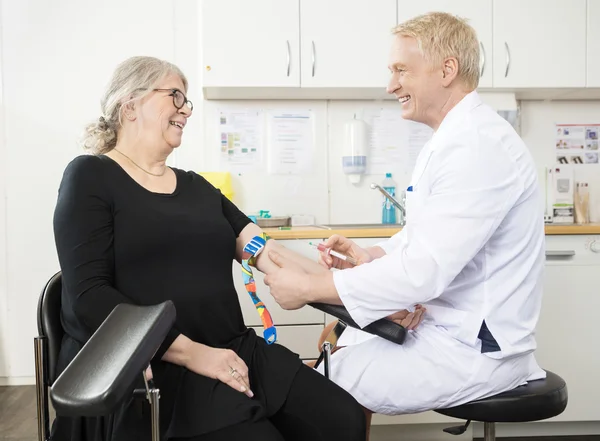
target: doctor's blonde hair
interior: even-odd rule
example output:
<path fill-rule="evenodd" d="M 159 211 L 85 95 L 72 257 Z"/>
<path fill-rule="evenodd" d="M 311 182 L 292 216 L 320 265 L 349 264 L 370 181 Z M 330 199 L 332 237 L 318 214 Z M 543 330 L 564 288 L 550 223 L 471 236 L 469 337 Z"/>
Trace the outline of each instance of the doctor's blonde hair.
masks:
<path fill-rule="evenodd" d="M 480 55 L 478 38 L 474 29 L 462 18 L 443 12 L 432 12 L 415 17 L 400 24 L 393 29 L 392 33 L 396 35 L 414 38 L 417 42 L 418 46 L 426 60 L 433 66 L 441 64 L 446 57 L 455 57 L 458 61 L 458 76 L 467 87 L 474 90 L 478 87 L 479 79 L 479 63 Z"/>

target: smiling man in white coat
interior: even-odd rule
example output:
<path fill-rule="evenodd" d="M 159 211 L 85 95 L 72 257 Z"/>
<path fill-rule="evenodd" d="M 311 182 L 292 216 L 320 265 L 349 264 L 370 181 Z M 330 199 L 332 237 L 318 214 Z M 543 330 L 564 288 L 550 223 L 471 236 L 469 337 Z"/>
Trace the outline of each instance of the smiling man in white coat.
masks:
<path fill-rule="evenodd" d="M 274 252 L 270 256 L 281 267 L 264 278 L 276 300 L 284 309 L 295 309 L 312 302 L 343 304 L 360 327 L 423 304 L 426 311 L 419 326 L 410 332 L 403 346 L 348 327 L 331 359 L 331 379 L 350 392 L 366 409 L 383 414 L 405 414 L 453 406 L 506 391 L 528 381 L 546 377 L 535 358 L 536 341 L 534 336 L 542 301 L 542 273 L 544 265 L 544 222 L 536 168 L 528 149 L 511 125 L 481 101 L 476 90 L 479 78 L 479 43 L 474 30 L 465 21 L 444 13 L 431 13 L 405 22 L 395 29 L 389 67 L 391 74 L 388 92 L 398 97 L 404 119 L 427 124 L 435 133 L 420 153 L 407 192 L 407 223 L 400 233 L 374 247 L 363 249 L 345 237 L 333 236 L 325 244 L 360 261 L 357 267 L 321 254 L 322 264 L 343 270 L 308 274 L 293 262 Z"/>

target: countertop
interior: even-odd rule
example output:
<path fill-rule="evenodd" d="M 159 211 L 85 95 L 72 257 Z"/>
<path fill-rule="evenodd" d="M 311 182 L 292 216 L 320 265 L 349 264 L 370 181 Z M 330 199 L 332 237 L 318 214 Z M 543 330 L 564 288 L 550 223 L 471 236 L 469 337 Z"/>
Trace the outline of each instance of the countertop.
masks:
<path fill-rule="evenodd" d="M 367 238 L 390 237 L 401 230 L 401 226 L 384 226 L 360 227 L 358 228 L 348 225 L 343 227 L 327 228 L 319 226 L 283 227 L 290 229 L 268 228 L 263 229 L 270 237 L 281 240 L 290 239 L 325 239 L 335 234 L 338 234 L 350 238 Z M 576 225 L 572 224 L 556 225 L 546 224 L 545 229 L 546 235 L 571 235 L 586 234 L 591 235 L 600 234 L 600 224 L 594 224 Z"/>

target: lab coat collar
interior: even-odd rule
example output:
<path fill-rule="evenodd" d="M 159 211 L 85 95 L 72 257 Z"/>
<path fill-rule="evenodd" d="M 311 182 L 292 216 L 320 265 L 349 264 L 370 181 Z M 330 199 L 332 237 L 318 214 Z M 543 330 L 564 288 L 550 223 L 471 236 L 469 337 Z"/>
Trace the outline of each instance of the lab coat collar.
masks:
<path fill-rule="evenodd" d="M 437 131 L 434 132 L 431 139 L 431 151 L 434 151 L 441 143 L 436 140 L 448 139 L 445 137 L 460 124 L 462 119 L 473 109 L 481 105 L 482 101 L 477 91 L 472 91 L 460 100 L 447 114 L 442 121 Z"/>

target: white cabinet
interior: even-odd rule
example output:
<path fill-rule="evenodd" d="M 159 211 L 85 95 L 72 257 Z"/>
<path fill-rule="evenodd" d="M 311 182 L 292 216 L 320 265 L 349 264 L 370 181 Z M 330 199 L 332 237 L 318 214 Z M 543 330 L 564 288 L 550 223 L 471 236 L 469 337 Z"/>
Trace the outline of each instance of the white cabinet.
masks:
<path fill-rule="evenodd" d="M 493 58 L 493 77 L 494 87 L 539 88 L 585 87 L 586 63 L 586 0 L 502 0 L 493 2 L 493 29 L 494 35 Z"/>
<path fill-rule="evenodd" d="M 521 98 L 531 97 L 531 92 L 538 98 L 558 96 L 554 89 L 575 89 L 600 86 L 600 25 L 600 0 L 423 0 L 419 2 L 404 0 L 251 0 L 202 0 L 200 4 L 201 32 L 200 56 L 204 97 L 210 99 L 392 99 L 384 92 L 389 79 L 388 64 L 392 38 L 391 30 L 397 23 L 427 12 L 444 11 L 466 18 L 476 31 L 480 42 L 480 89 L 513 91 Z"/>
<path fill-rule="evenodd" d="M 598 335 L 597 318 L 600 307 L 600 276 L 600 253 L 594 253 L 588 245 L 592 240 L 596 240 L 596 249 L 600 251 L 600 236 L 547 236 L 547 250 L 557 252 L 563 252 L 562 256 L 547 258 L 542 309 L 536 332 L 537 347 L 536 358 L 541 367 L 557 373 L 566 381 L 569 397 L 568 405 L 565 412 L 551 420 L 558 421 L 598 421 L 600 417 L 597 401 L 600 394 L 600 383 L 597 379 L 600 368 L 600 351 L 598 351 Z"/>
<path fill-rule="evenodd" d="M 302 73 L 301 78 L 301 87 L 376 87 L 385 89 L 389 78 L 388 61 L 391 39 L 391 30 L 396 24 L 396 0 L 354 0 L 350 2 L 346 0 L 301 0 L 301 14 L 300 21 Z"/>
<path fill-rule="evenodd" d="M 587 87 L 600 87 L 600 0 L 588 0 L 587 13 Z"/>
<path fill-rule="evenodd" d="M 284 346 L 300 356 L 299 357 L 304 360 L 314 360 L 318 358 L 320 353 L 318 349 L 318 344 L 319 338 L 324 328 L 324 325 L 303 325 L 299 326 L 277 326 L 277 343 Z M 263 327 L 252 327 L 258 336 L 262 336 Z"/>
<path fill-rule="evenodd" d="M 203 79 L 203 87 L 298 87 L 300 83 L 299 30 L 299 0 L 202 0 L 200 10 L 201 18 L 202 40 L 201 49 Z"/>
<path fill-rule="evenodd" d="M 493 60 L 492 53 L 493 40 L 492 37 L 492 0 L 427 0 L 418 2 L 403 0 L 398 0 L 398 23 L 405 21 L 418 15 L 434 11 L 445 12 L 453 14 L 468 20 L 468 22 L 475 30 L 479 39 L 481 55 L 480 60 L 480 78 L 479 87 L 489 88 L 493 86 L 492 67 Z"/>

